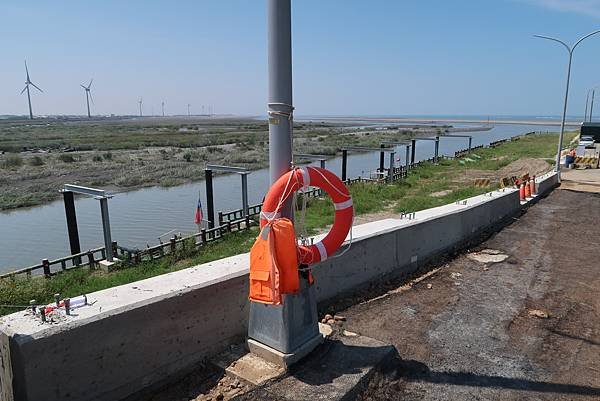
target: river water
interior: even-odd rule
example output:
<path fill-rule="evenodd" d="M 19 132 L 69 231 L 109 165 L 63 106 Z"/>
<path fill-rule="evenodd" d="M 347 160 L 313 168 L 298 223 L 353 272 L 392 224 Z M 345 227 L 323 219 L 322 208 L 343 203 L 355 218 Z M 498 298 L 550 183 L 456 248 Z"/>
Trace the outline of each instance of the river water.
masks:
<path fill-rule="evenodd" d="M 140 248 L 158 243 L 158 237 L 168 232 L 187 234 L 198 230 L 193 220 L 199 194 L 206 214 L 206 202 L 204 180 L 192 183 L 170 188 L 154 187 L 116 194 L 109 202 L 110 219 L 113 239 L 123 246 Z M 44 258 L 53 259 L 68 255 L 69 249 L 64 207 L 61 199 L 43 206 L 0 213 L 0 272 L 7 271 L 39 263 Z M 76 210 L 82 251 L 103 245 L 99 203 L 96 199 L 82 197 L 76 199 Z M 215 210 L 229 211 L 241 207 L 241 179 L 237 174 L 216 176 L 213 180 L 215 199 Z M 532 131 L 555 132 L 558 127 L 533 125 L 499 125 L 488 131 L 466 133 L 473 136 L 473 146 L 486 145 L 491 142 Z M 379 166 L 379 152 L 348 155 L 348 177 L 366 176 Z M 268 186 L 268 169 L 253 171 L 248 177 L 249 203 L 254 204 L 261 202 Z M 467 138 L 442 138 L 440 142 L 440 155 L 453 155 L 456 150 L 467 147 Z M 416 160 L 433 157 L 434 141 L 417 141 Z M 339 175 L 341 171 L 341 156 L 327 161 L 327 168 Z M 396 151 L 400 163 L 405 164 L 405 151 L 403 146 Z M 167 240 L 172 234 L 163 235 L 163 240 Z M 390 160 L 386 157 L 386 168 Z"/>

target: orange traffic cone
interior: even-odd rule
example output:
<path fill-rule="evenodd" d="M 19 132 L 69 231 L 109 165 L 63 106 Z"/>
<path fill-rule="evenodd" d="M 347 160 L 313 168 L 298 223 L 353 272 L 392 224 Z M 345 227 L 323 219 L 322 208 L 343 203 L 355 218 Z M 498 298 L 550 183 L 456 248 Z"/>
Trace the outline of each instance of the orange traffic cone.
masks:
<path fill-rule="evenodd" d="M 525 187 L 525 198 L 531 198 L 530 184 L 527 180 L 524 185 Z"/>
<path fill-rule="evenodd" d="M 519 191 L 520 201 L 524 201 L 526 200 L 525 193 L 525 184 L 523 183 L 521 183 Z"/>
<path fill-rule="evenodd" d="M 534 174 L 533 178 L 530 183 L 531 189 L 530 187 L 531 193 L 531 195 L 535 195 L 537 194 L 536 183 L 536 177 Z"/>

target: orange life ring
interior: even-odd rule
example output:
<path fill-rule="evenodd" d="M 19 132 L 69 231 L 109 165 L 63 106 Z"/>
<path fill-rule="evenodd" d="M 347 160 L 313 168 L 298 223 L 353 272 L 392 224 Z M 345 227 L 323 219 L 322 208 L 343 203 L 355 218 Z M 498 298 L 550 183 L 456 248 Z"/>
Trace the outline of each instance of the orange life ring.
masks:
<path fill-rule="evenodd" d="M 265 197 L 260 215 L 260 224 L 261 228 L 273 219 L 281 217 L 281 209 L 288 198 L 298 190 L 310 186 L 319 187 L 328 193 L 334 203 L 335 213 L 333 226 L 327 235 L 320 241 L 310 246 L 298 245 L 298 263 L 309 265 L 323 261 L 333 254 L 343 243 L 351 228 L 353 219 L 353 207 L 352 198 L 343 182 L 334 174 L 328 170 L 316 167 L 308 166 L 309 167 L 296 168 L 281 176 L 271 187 Z"/>

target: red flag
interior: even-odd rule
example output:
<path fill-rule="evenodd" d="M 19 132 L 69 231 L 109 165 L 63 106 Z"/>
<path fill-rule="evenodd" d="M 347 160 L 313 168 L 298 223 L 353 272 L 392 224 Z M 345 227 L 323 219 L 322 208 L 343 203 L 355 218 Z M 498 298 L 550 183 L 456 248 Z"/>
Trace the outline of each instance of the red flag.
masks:
<path fill-rule="evenodd" d="M 194 221 L 196 225 L 200 224 L 203 219 L 203 214 L 201 200 L 199 196 L 198 200 Z"/>

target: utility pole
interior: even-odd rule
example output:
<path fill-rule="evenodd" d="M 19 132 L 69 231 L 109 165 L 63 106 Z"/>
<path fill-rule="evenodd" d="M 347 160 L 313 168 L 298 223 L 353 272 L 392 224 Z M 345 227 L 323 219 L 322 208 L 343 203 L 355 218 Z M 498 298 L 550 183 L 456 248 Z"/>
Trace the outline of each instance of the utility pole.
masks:
<path fill-rule="evenodd" d="M 593 89 L 592 92 L 591 103 L 590 107 L 589 122 L 592 122 L 593 114 L 594 101 L 595 93 L 595 89 Z"/>
<path fill-rule="evenodd" d="M 288 361 L 300 359 L 314 349 L 323 339 L 318 328 L 315 287 L 309 284 L 307 271 L 299 272 L 300 288 L 298 294 L 284 294 L 282 305 L 268 305 L 251 302 L 248 331 L 248 345 L 252 353 L 264 356 L 268 360 L 274 358 L 284 365 L 290 364 Z M 269 80 L 268 101 L 269 145 L 269 170 L 270 182 L 273 183 L 290 170 L 292 161 L 292 139 L 293 117 L 292 94 L 291 12 L 291 0 L 268 0 L 268 66 Z M 281 210 L 282 217 L 292 218 L 291 198 Z"/>

